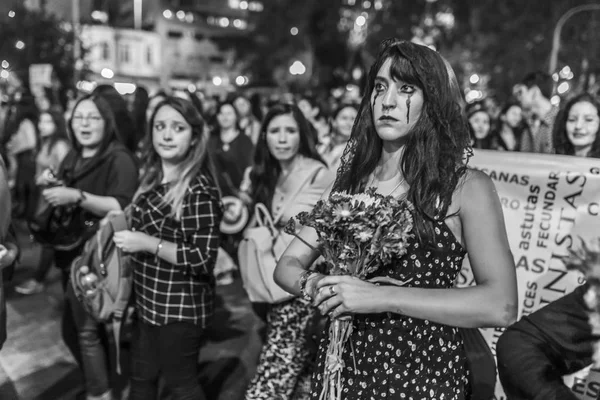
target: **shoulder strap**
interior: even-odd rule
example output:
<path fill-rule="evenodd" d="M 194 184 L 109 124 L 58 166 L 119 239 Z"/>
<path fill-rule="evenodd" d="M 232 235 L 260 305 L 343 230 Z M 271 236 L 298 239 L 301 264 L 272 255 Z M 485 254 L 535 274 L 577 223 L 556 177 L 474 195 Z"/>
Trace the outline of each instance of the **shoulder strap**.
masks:
<path fill-rule="evenodd" d="M 288 206 L 292 204 L 295 199 L 308 183 L 312 181 L 317 174 L 326 166 L 320 165 L 311 173 L 309 173 L 305 179 L 298 187 L 288 198 L 287 200 L 282 206 L 279 213 L 276 214 L 273 219 L 273 223 L 277 224 L 282 217 L 286 210 Z"/>
<path fill-rule="evenodd" d="M 272 235 L 275 235 L 277 231 L 273 220 L 269 211 L 265 205 L 261 203 L 256 203 L 254 210 L 255 210 L 254 217 L 258 225 L 266 227 L 271 231 Z"/>
<path fill-rule="evenodd" d="M 128 315 L 128 305 L 130 301 L 131 286 L 122 284 L 119 287 L 114 306 L 112 318 L 112 329 L 114 337 L 116 350 L 116 357 L 117 363 L 116 370 L 119 375 L 121 375 L 121 362 L 120 358 L 121 334 L 121 329 Z M 124 213 L 111 215 L 108 216 L 108 223 L 111 227 L 112 233 L 127 229 L 128 225 L 126 218 L 125 211 Z M 123 255 L 120 249 L 117 248 L 119 263 L 128 262 Z M 128 277 L 121 275 L 120 279 L 125 279 Z M 99 252 L 100 257 L 104 257 L 101 251 Z M 110 243 L 112 243 L 112 235 L 111 235 Z M 100 247 L 101 243 L 100 241 L 98 245 Z"/>

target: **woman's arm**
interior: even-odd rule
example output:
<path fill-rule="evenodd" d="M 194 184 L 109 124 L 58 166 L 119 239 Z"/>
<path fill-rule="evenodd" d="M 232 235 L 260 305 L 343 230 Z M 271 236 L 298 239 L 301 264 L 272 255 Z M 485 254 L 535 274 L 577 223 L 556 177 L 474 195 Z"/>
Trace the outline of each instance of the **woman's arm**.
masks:
<path fill-rule="evenodd" d="M 103 217 L 111 211 L 119 211 L 122 209 L 120 203 L 115 197 L 109 196 L 100 196 L 78 190 L 78 189 L 66 187 L 54 187 L 52 188 L 44 189 L 42 193 L 46 201 L 55 206 L 75 204 L 79 202 L 79 206 L 88 211 L 100 217 Z"/>
<path fill-rule="evenodd" d="M 177 244 L 173 242 L 163 241 L 157 237 L 146 234 L 146 233 L 128 230 L 122 230 L 124 231 L 114 232 L 113 239 L 117 247 L 128 253 L 133 253 L 144 252 L 156 255 L 167 262 L 174 264 L 177 262 Z"/>
<path fill-rule="evenodd" d="M 300 281 L 302 274 L 309 270 L 310 266 L 316 261 L 320 254 L 307 245 L 306 242 L 315 248 L 318 246 L 316 232 L 313 228 L 303 227 L 298 235 L 303 239 L 294 238 L 280 258 L 274 272 L 274 280 L 279 286 L 288 292 L 297 295 L 301 295 Z M 310 276 L 306 286 L 306 292 L 314 298 L 315 283 L 324 276 L 316 273 Z"/>
<path fill-rule="evenodd" d="M 111 211 L 121 211 L 129 204 L 137 188 L 138 171 L 133 158 L 130 154 L 123 151 L 118 151 L 113 156 L 109 165 L 104 164 L 99 168 L 110 168 L 107 180 L 108 184 L 102 192 L 105 195 L 98 195 L 83 191 L 75 188 L 59 186 L 45 189 L 42 194 L 47 201 L 55 206 L 62 205 L 77 204 L 82 208 L 102 218 Z"/>
<path fill-rule="evenodd" d="M 144 252 L 153 254 L 167 262 L 176 265 L 178 262 L 178 249 L 179 245 L 175 242 L 165 241 L 157 237 L 149 235 L 145 233 L 127 230 L 114 233 L 114 241 L 116 245 L 124 251 L 131 253 Z"/>
<path fill-rule="evenodd" d="M 204 275 L 212 275 L 217 256 L 218 249 L 220 245 L 220 225 L 222 217 L 222 211 L 217 187 L 203 186 L 199 189 L 194 190 L 188 204 L 184 206 L 183 214 L 181 220 L 181 227 L 184 238 L 183 243 L 176 244 L 174 257 L 170 251 L 171 247 L 167 248 L 164 256 L 159 253 L 160 257 L 184 268 L 185 272 L 195 276 Z"/>
<path fill-rule="evenodd" d="M 322 312 L 332 311 L 334 317 L 347 312 L 392 312 L 444 324 L 461 327 L 472 327 L 507 326 L 514 322 L 517 316 L 517 288 L 515 268 L 506 233 L 501 205 L 493 183 L 483 172 L 474 171 L 469 173 L 464 184 L 460 190 L 460 217 L 464 239 L 477 286 L 465 288 L 437 289 L 411 288 L 391 286 L 377 286 L 349 277 L 328 277 L 321 280 L 318 284 L 319 293 L 314 302 L 320 306 Z M 336 294 L 332 296 L 328 287 L 333 285 Z"/>
<path fill-rule="evenodd" d="M 301 295 L 300 281 L 302 274 L 309 270 L 320 254 L 314 250 L 318 247 L 317 234 L 314 229 L 307 227 L 303 227 L 297 235 L 302 239 L 295 237 L 280 258 L 274 272 L 274 279 L 276 283 L 286 291 L 297 295 Z M 317 282 L 325 276 L 321 274 L 315 273 L 308 278 L 306 285 L 306 291 L 312 298 L 316 295 L 315 290 Z M 321 199 L 326 199 L 330 194 L 333 184 L 329 185 L 322 194 Z"/>
<path fill-rule="evenodd" d="M 166 261 L 183 269 L 186 274 L 199 275 L 211 275 L 215 263 L 220 240 L 219 227 L 222 215 L 217 188 L 208 188 L 204 186 L 200 188 L 196 187 L 192 192 L 189 199 L 185 202 L 180 223 L 180 227 L 184 237 L 183 241 L 179 243 L 165 241 L 141 232 L 127 230 L 114 233 L 114 241 L 117 246 L 125 251 L 130 253 L 143 252 L 154 254 Z"/>
<path fill-rule="evenodd" d="M 80 206 L 84 209 L 100 217 L 103 217 L 111 211 L 120 211 L 122 210 L 121 206 L 119 202 L 115 197 L 107 196 L 101 196 L 90 194 L 92 193 L 80 192 L 78 190 L 78 200 L 81 199 Z"/>

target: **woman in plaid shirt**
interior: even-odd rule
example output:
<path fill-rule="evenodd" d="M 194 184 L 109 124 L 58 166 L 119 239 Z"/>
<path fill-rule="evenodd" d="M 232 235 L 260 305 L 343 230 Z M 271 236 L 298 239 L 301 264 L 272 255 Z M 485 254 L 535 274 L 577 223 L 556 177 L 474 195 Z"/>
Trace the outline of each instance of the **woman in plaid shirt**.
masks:
<path fill-rule="evenodd" d="M 213 312 L 214 286 L 213 270 L 219 245 L 219 226 L 222 215 L 219 192 L 207 150 L 207 138 L 204 134 L 204 122 L 200 114 L 189 101 L 178 98 L 168 98 L 158 105 L 150 121 L 150 138 L 145 158 L 145 174 L 132 204 L 132 229 L 114 234 L 114 241 L 118 247 L 131 254 L 134 270 L 134 286 L 138 321 L 132 347 L 132 379 L 130 400 L 156 399 L 159 374 L 163 377 L 175 400 L 204 398 L 198 380 L 198 357 L 204 331 Z"/>

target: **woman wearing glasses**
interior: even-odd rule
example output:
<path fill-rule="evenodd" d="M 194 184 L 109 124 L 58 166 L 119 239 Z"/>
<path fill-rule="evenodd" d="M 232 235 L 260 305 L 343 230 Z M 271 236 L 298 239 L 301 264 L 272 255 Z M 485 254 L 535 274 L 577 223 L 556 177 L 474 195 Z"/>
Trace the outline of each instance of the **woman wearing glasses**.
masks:
<path fill-rule="evenodd" d="M 57 250 L 55 254 L 55 264 L 61 269 L 63 278 L 63 288 L 67 288 L 70 264 L 81 252 L 86 239 L 94 233 L 93 226 L 110 211 L 122 210 L 131 200 L 136 190 L 138 181 L 138 170 L 132 155 L 120 141 L 113 113 L 107 100 L 95 93 L 82 98 L 75 105 L 69 126 L 72 148 L 61 164 L 56 179 L 49 179 L 46 183 L 50 185 L 60 185 L 46 189 L 42 192 L 45 199 L 54 206 L 62 206 L 73 205 L 80 214 L 82 223 L 79 234 L 80 239 L 72 244 L 72 250 Z M 106 352 L 101 341 L 104 330 L 84 310 L 76 299 L 70 284 L 67 291 L 67 302 L 63 319 L 63 338 L 84 371 L 88 399 L 111 399 Z"/>

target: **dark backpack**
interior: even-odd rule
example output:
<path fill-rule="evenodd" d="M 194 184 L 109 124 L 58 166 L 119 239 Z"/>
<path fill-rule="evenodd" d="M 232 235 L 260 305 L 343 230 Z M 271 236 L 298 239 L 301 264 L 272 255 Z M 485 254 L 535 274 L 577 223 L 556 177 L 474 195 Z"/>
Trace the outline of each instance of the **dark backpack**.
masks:
<path fill-rule="evenodd" d="M 124 254 L 113 242 L 113 233 L 129 229 L 125 213 L 121 212 L 112 212 L 99 222 L 99 228 L 95 235 L 86 242 L 82 254 L 74 260 L 71 266 L 71 282 L 76 296 L 90 316 L 99 322 L 111 322 L 117 350 L 117 361 L 119 358 L 120 336 L 122 324 L 125 319 L 132 291 L 133 279 L 133 271 L 129 256 Z M 117 372 L 120 373 L 120 366 L 117 362 Z"/>

